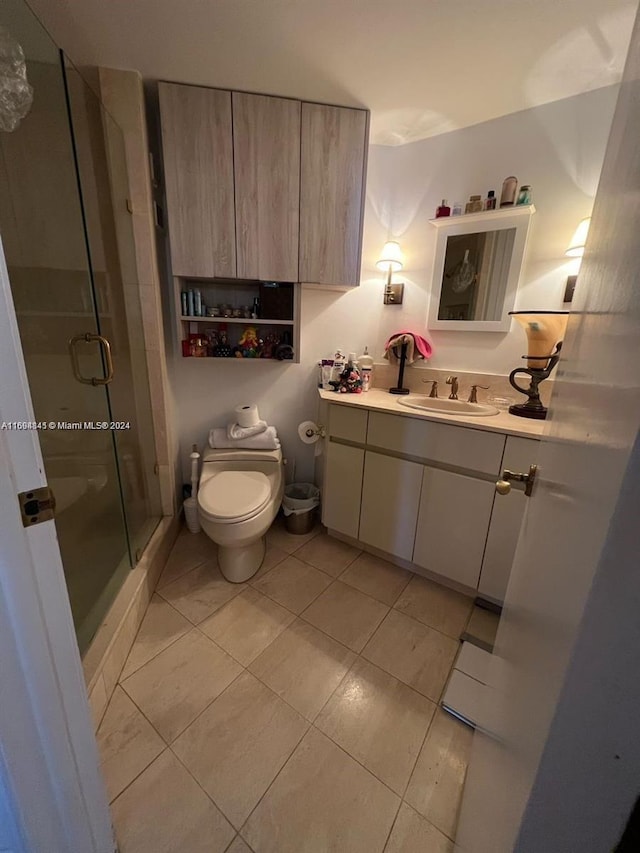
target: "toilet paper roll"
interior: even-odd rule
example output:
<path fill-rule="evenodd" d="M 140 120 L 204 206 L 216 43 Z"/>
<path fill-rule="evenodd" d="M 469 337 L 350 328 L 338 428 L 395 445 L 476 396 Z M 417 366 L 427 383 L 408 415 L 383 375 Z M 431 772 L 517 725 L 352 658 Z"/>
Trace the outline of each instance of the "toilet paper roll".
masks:
<path fill-rule="evenodd" d="M 298 429 L 298 435 L 302 442 L 306 444 L 315 444 L 315 449 L 314 454 L 316 457 L 322 454 L 324 442 L 320 440 L 324 437 L 324 429 L 312 421 L 308 420 L 299 424 Z"/>
<path fill-rule="evenodd" d="M 236 420 L 240 427 L 245 428 L 256 426 L 260 419 L 258 409 L 256 404 L 244 404 L 236 407 L 234 411 L 235 412 Z"/>
<path fill-rule="evenodd" d="M 319 428 L 315 422 L 308 420 L 299 424 L 298 429 L 298 435 L 302 442 L 306 444 L 314 444 L 320 439 Z"/>

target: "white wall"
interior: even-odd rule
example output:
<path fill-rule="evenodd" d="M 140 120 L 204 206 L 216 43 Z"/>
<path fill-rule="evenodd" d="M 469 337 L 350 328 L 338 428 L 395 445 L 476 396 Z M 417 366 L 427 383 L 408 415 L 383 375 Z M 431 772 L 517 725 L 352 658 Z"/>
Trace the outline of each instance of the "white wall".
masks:
<path fill-rule="evenodd" d="M 298 442 L 295 428 L 301 420 L 317 416 L 316 361 L 338 346 L 361 353 L 365 344 L 378 359 L 388 334 L 401 328 L 415 329 L 433 341 L 435 351 L 429 365 L 437 368 L 506 374 L 519 363 L 525 338 L 518 326 L 509 333 L 429 332 L 426 328 L 434 231 L 428 222 L 441 199 L 466 201 L 471 193 L 499 192 L 503 178 L 511 174 L 532 185 L 537 209 L 516 308 L 561 308 L 566 276 L 577 271 L 575 261 L 567 262 L 563 252 L 579 220 L 591 212 L 618 89 L 613 86 L 400 147 L 370 147 L 361 287 L 350 293 L 303 290 L 301 364 L 241 363 L 173 357 L 172 378 L 183 471 L 188 480 L 188 450 L 192 442 L 204 443 L 210 425 L 223 425 L 239 402 L 256 401 L 264 417 L 279 428 L 286 455 L 297 462 L 296 480 L 312 477 L 314 451 Z M 384 277 L 374 267 L 385 239 L 399 239 L 405 255 L 405 267 L 398 279 L 406 282 L 403 307 L 383 306 Z"/>

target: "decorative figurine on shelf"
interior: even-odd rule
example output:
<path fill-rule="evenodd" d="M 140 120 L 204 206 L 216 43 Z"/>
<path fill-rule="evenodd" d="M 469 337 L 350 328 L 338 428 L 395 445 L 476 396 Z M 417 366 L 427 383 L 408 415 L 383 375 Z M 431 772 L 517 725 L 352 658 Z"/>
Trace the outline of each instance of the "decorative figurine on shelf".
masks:
<path fill-rule="evenodd" d="M 280 337 L 277 333 L 271 332 L 265 336 L 260 357 L 266 359 L 271 359 L 275 357 L 275 351 L 280 344 Z"/>
<path fill-rule="evenodd" d="M 229 344 L 226 328 L 222 328 L 219 333 L 218 342 L 213 351 L 213 357 L 226 358 L 232 357 L 233 353 L 231 346 Z"/>
<path fill-rule="evenodd" d="M 219 343 L 217 331 L 213 330 L 209 330 L 205 335 L 206 341 L 206 347 L 207 351 L 206 353 L 208 357 L 213 357 L 215 350 Z"/>
<path fill-rule="evenodd" d="M 259 354 L 259 341 L 256 328 L 252 326 L 246 327 L 240 339 L 235 352 L 236 357 L 243 358 L 256 358 Z"/>

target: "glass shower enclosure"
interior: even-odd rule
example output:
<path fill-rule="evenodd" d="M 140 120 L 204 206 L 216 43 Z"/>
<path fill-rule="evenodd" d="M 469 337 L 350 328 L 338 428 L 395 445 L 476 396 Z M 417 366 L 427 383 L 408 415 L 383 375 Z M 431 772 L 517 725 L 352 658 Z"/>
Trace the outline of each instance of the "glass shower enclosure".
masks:
<path fill-rule="evenodd" d="M 0 235 L 7 265 L 48 483 L 56 499 L 56 527 L 80 650 L 85 652 L 131 568 L 135 565 L 161 516 L 152 416 L 131 219 L 125 151 L 122 132 L 83 77 L 63 55 L 22 0 L 6 0 L 0 6 L 0 112 L 8 106 L 1 93 L 12 70 L 2 56 L 24 54 L 26 77 L 33 98 L 28 111 L 13 130 L 0 130 Z"/>

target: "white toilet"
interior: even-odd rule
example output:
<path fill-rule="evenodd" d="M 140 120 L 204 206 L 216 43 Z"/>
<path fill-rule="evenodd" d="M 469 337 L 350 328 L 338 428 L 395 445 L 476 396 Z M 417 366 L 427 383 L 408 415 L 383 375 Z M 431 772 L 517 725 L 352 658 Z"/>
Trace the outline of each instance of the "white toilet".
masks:
<path fill-rule="evenodd" d="M 204 531 L 219 547 L 218 559 L 221 572 L 227 580 L 237 583 L 246 581 L 256 573 L 263 561 L 265 550 L 264 536 L 276 516 L 281 503 L 284 485 L 282 451 L 278 450 L 269 451 L 247 450 L 205 449 L 197 499 L 199 520 Z"/>

